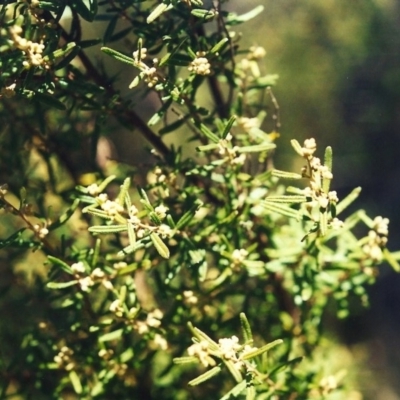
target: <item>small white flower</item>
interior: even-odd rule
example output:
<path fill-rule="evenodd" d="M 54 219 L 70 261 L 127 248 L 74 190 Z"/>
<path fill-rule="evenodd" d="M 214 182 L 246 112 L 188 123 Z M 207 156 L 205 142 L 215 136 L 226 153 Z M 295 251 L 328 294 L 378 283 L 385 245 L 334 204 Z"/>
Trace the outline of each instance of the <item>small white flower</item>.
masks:
<path fill-rule="evenodd" d="M 193 291 L 191 290 L 186 290 L 188 291 L 184 291 L 183 294 L 184 302 L 189 305 L 193 305 L 198 303 L 198 299 L 197 296 L 195 296 Z"/>
<path fill-rule="evenodd" d="M 71 267 L 72 271 L 78 274 L 82 274 L 86 272 L 85 266 L 83 262 L 81 261 L 78 262 L 71 265 Z"/>
<path fill-rule="evenodd" d="M 172 236 L 173 231 L 169 226 L 165 224 L 161 224 L 158 228 L 158 231 L 163 238 L 170 237 Z"/>
<path fill-rule="evenodd" d="M 313 154 L 316 150 L 317 147 L 316 142 L 314 138 L 309 138 L 311 139 L 306 139 L 304 142 L 302 150 L 303 154 L 304 157 L 313 155 Z"/>
<path fill-rule="evenodd" d="M 235 265 L 238 265 L 242 263 L 246 258 L 248 254 L 248 252 L 244 249 L 235 249 L 232 253 L 232 260 Z"/>
<path fill-rule="evenodd" d="M 166 216 L 169 209 L 165 206 L 162 204 L 156 207 L 155 206 L 155 211 L 157 215 L 160 219 L 164 219 Z"/>
<path fill-rule="evenodd" d="M 110 304 L 109 309 L 111 312 L 118 313 L 122 313 L 123 311 L 123 307 L 122 307 L 120 299 L 116 299 Z"/>
<path fill-rule="evenodd" d="M 197 357 L 204 367 L 210 366 L 214 366 L 216 364 L 215 360 L 211 358 L 208 350 L 209 344 L 207 341 L 204 340 L 198 343 L 195 343 L 192 345 L 187 349 L 188 355 L 193 357 Z"/>
<path fill-rule="evenodd" d="M 258 60 L 264 57 L 265 57 L 266 53 L 265 49 L 263 47 L 259 46 L 253 46 L 249 48 L 250 52 L 248 55 L 248 59 L 253 60 Z"/>
<path fill-rule="evenodd" d="M 161 336 L 162 335 L 158 334 L 159 333 L 155 334 L 153 341 L 156 346 L 157 347 L 162 350 L 167 350 L 168 348 L 168 343 L 166 339 Z"/>
<path fill-rule="evenodd" d="M 88 292 L 90 288 L 90 287 L 94 285 L 94 282 L 90 276 L 89 276 L 79 279 L 79 284 L 83 292 Z"/>
<path fill-rule="evenodd" d="M 383 218 L 382 216 L 378 216 L 374 219 L 373 224 L 374 228 L 377 233 L 383 236 L 387 236 L 389 233 L 388 229 L 389 219 L 387 218 Z"/>
<path fill-rule="evenodd" d="M 95 196 L 99 194 L 99 186 L 95 183 L 92 184 L 87 187 L 87 191 L 90 195 Z"/>
<path fill-rule="evenodd" d="M 239 343 L 239 339 L 235 336 L 230 337 L 232 338 L 223 338 L 218 341 L 220 349 L 222 353 L 224 358 L 228 360 L 233 360 L 233 361 L 237 360 L 237 357 L 236 352 L 240 350 L 241 346 Z"/>
<path fill-rule="evenodd" d="M 189 71 L 199 75 L 209 75 L 211 72 L 211 65 L 206 57 L 204 57 L 205 53 L 203 52 L 197 52 L 196 54 L 196 58 L 192 61 L 189 67 Z"/>

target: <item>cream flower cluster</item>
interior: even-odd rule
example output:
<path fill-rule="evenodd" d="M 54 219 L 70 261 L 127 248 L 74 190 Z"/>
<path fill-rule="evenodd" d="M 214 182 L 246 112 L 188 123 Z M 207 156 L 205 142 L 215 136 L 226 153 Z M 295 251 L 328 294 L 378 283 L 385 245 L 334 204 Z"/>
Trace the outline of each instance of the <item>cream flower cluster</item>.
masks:
<path fill-rule="evenodd" d="M 70 371 L 74 369 L 76 365 L 72 357 L 74 353 L 73 350 L 66 346 L 63 346 L 58 353 L 54 358 L 54 361 L 59 369 L 64 369 L 68 371 Z"/>
<path fill-rule="evenodd" d="M 300 154 L 307 160 L 308 164 L 307 166 L 303 167 L 302 172 L 303 177 L 309 178 L 310 182 L 310 186 L 304 189 L 304 195 L 313 199 L 314 202 L 319 205 L 320 208 L 327 209 L 330 203 L 336 204 L 339 200 L 336 191 L 331 191 L 327 193 L 323 190 L 323 180 L 325 179 L 332 180 L 333 175 L 327 166 L 323 165 L 322 164 L 320 159 L 314 156 L 314 154 L 317 148 L 315 138 L 305 139 L 303 146 L 300 151 Z"/>
<path fill-rule="evenodd" d="M 45 46 L 42 41 L 38 43 L 34 42 L 23 37 L 21 35 L 23 32 L 22 28 L 18 25 L 10 26 L 10 32 L 12 41 L 15 47 L 23 51 L 26 57 L 25 61 L 23 61 L 24 67 L 28 69 L 32 67 L 41 66 L 45 66 L 45 68 L 47 64 L 43 58 L 43 53 Z"/>
<path fill-rule="evenodd" d="M 238 154 L 239 146 L 232 146 L 231 143 L 232 139 L 232 135 L 229 133 L 224 139 L 220 139 L 218 143 L 218 153 L 222 156 L 224 156 L 224 159 L 234 165 L 243 165 L 246 159 L 246 153 Z"/>
<path fill-rule="evenodd" d="M 113 286 L 109 276 L 106 275 L 100 268 L 96 268 L 89 274 L 86 273 L 86 268 L 83 262 L 79 261 L 79 262 L 72 264 L 71 268 L 74 273 L 75 277 L 78 281 L 79 286 L 83 292 L 89 292 L 91 287 L 97 282 L 101 282 L 104 287 L 108 290 L 112 290 Z"/>
<path fill-rule="evenodd" d="M 379 216 L 374 219 L 373 224 L 373 229 L 370 230 L 366 239 L 366 242 L 362 248 L 365 253 L 373 260 L 378 262 L 382 261 L 383 257 L 383 253 L 382 249 L 387 245 L 388 237 L 388 229 L 389 219 Z"/>
<path fill-rule="evenodd" d="M 147 48 L 144 47 L 139 50 L 133 51 L 133 57 L 135 64 L 141 71 L 140 76 L 147 84 L 149 88 L 153 87 L 158 83 L 159 79 L 156 67 L 155 67 L 158 63 L 158 59 L 153 59 L 153 66 L 148 66 L 144 61 L 147 57 Z M 130 88 L 134 86 L 132 81 Z"/>
<path fill-rule="evenodd" d="M 207 75 L 211 74 L 211 64 L 210 64 L 208 59 L 205 57 L 206 53 L 202 51 L 200 52 L 196 52 L 196 58 L 193 60 L 188 68 L 190 72 L 192 72 L 198 75 Z"/>
<path fill-rule="evenodd" d="M 199 359 L 199 360 L 205 367 L 210 366 L 216 366 L 216 361 L 210 356 L 215 355 L 228 361 L 232 361 L 236 369 L 240 369 L 247 365 L 247 367 L 251 367 L 240 358 L 249 352 L 256 349 L 248 345 L 241 345 L 237 336 L 233 336 L 230 338 L 221 338 L 218 342 L 218 350 L 210 350 L 210 344 L 205 340 L 196 342 L 188 348 L 188 355 Z"/>

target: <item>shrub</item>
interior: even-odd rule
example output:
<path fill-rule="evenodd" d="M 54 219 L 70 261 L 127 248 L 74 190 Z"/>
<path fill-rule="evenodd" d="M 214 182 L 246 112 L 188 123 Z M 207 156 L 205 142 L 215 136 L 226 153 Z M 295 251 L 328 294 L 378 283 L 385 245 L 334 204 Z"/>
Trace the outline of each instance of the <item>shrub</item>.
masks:
<path fill-rule="evenodd" d="M 345 377 L 346 354 L 323 330 L 322 318 L 333 311 L 341 319 L 351 313 L 353 299 L 368 305 L 366 286 L 376 280 L 378 265 L 386 260 L 398 271 L 397 255 L 387 251 L 388 220 L 382 217 L 370 218 L 362 209 L 346 215 L 346 209 L 361 193 L 358 187 L 341 200 L 332 189 L 332 148 L 326 148 L 321 161 L 315 140 L 291 141 L 295 156 L 305 164 L 301 171 L 290 172 L 274 168 L 273 158 L 280 127 L 278 104 L 272 90 L 278 76 L 264 73 L 262 47 L 241 48 L 236 26 L 256 17 L 262 10 L 261 5 L 242 15 L 223 9 L 223 0 L 210 5 L 199 0 L 142 1 L 138 0 L 7 1 L 0 9 L 1 117 L 1 227 L 2 269 L 7 282 L 2 290 L 2 398 L 100 398 L 187 399 L 191 398 L 302 399 L 359 398 Z M 104 158 L 104 140 L 115 122 L 148 140 L 139 154 L 147 162 L 130 165 Z M 142 102 L 157 111 L 148 121 L 144 116 Z M 91 26 L 102 35 L 86 38 Z M 332 363 L 337 353 L 344 356 Z"/>

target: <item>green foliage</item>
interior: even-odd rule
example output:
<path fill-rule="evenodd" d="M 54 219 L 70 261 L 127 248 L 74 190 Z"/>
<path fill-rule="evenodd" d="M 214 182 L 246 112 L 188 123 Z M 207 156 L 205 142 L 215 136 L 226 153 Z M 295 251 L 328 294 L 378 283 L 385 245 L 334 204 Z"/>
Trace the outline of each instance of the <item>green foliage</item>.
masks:
<path fill-rule="evenodd" d="M 323 161 L 316 157 L 317 147 L 314 139 L 290 142 L 305 166 L 298 172 L 275 169 L 272 158 L 280 125 L 278 104 L 271 89 L 278 76 L 264 73 L 261 61 L 266 52 L 260 46 L 242 50 L 235 26 L 257 17 L 262 11 L 261 5 L 241 15 L 226 11 L 219 0 L 213 9 L 197 1 L 8 1 L 0 10 L 1 159 L 1 247 L 10 275 L 17 277 L 19 264 L 26 279 L 17 281 L 18 290 L 25 287 L 24 301 L 31 303 L 30 316 L 17 330 L 9 348 L 3 345 L 13 332 L 5 322 L 1 330 L 1 398 L 77 398 L 81 399 L 138 398 L 187 399 L 191 398 L 302 399 L 338 399 L 353 395 L 342 368 L 326 370 L 325 359 L 337 348 L 325 338 L 321 321 L 331 308 L 341 319 L 351 313 L 354 298 L 367 305 L 366 286 L 374 282 L 381 262 L 386 261 L 399 271 L 398 255 L 387 250 L 388 220 L 382 217 L 370 218 L 362 209 L 344 217 L 347 208 L 361 192 L 358 187 L 341 201 L 331 187 L 333 177 L 332 148 L 325 148 Z M 131 168 L 111 161 L 101 163 L 95 160 L 101 152 L 101 139 L 111 133 L 110 119 L 143 136 L 151 147 L 143 150 L 148 166 Z M 83 22 L 103 22 L 101 37 L 84 38 Z M 141 102 L 151 99 L 157 108 L 147 121 L 138 110 Z M 1 290 L 1 309 L 5 308 L 16 288 Z M 174 132 L 173 144 L 164 137 Z M 89 46 L 97 56 L 89 57 Z"/>

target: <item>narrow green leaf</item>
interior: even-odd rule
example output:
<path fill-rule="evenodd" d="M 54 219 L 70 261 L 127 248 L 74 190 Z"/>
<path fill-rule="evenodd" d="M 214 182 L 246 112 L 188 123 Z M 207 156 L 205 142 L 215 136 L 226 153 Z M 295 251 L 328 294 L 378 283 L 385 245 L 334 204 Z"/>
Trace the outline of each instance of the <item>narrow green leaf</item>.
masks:
<path fill-rule="evenodd" d="M 289 367 L 299 363 L 300 362 L 305 358 L 301 356 L 296 358 L 295 358 L 288 361 L 278 366 L 270 372 L 268 376 L 271 377 L 277 373 Z"/>
<path fill-rule="evenodd" d="M 55 65 L 54 70 L 59 70 L 68 66 L 74 58 L 78 55 L 81 50 L 81 47 L 79 46 L 75 46 L 69 53 L 66 57 L 63 58 L 60 62 Z"/>
<path fill-rule="evenodd" d="M 252 382 L 249 382 L 246 387 L 247 387 L 246 396 L 246 400 L 255 400 L 256 398 L 256 393 L 255 388 Z"/>
<path fill-rule="evenodd" d="M 123 205 L 125 201 L 127 195 L 131 184 L 131 182 L 130 178 L 126 178 L 123 183 L 120 187 L 120 191 L 117 198 L 120 205 Z"/>
<path fill-rule="evenodd" d="M 194 217 L 197 211 L 203 204 L 200 200 L 194 203 L 190 209 L 185 213 L 181 217 L 176 224 L 176 229 L 178 230 L 188 225 L 190 222 Z"/>
<path fill-rule="evenodd" d="M 212 142 L 217 143 L 219 142 L 220 138 L 211 131 L 206 125 L 202 124 L 200 124 L 200 131 L 208 138 L 212 141 Z"/>
<path fill-rule="evenodd" d="M 63 289 L 74 285 L 78 283 L 78 281 L 76 280 L 70 280 L 72 281 L 64 282 L 50 282 L 46 284 L 47 288 L 52 289 Z"/>
<path fill-rule="evenodd" d="M 151 23 L 165 12 L 169 10 L 173 7 L 172 4 L 166 5 L 168 4 L 162 3 L 155 8 L 147 18 L 146 21 L 149 25 Z"/>
<path fill-rule="evenodd" d="M 175 121 L 172 123 L 163 127 L 163 128 L 159 130 L 159 134 L 161 135 L 165 135 L 166 134 L 174 131 L 181 127 L 186 121 L 186 117 L 182 118 L 180 118 Z"/>
<path fill-rule="evenodd" d="M 273 176 L 284 179 L 301 179 L 303 178 L 301 174 L 299 174 L 291 172 L 283 171 L 275 169 L 271 171 L 272 176 Z"/>
<path fill-rule="evenodd" d="M 225 45 L 225 44 L 229 42 L 229 39 L 227 38 L 223 38 L 223 39 L 219 41 L 216 45 L 214 45 L 210 51 L 211 54 L 215 54 L 219 52 Z M 233 116 L 232 118 L 234 118 Z"/>
<path fill-rule="evenodd" d="M 231 360 L 227 360 L 223 358 L 223 361 L 226 366 L 234 379 L 238 383 L 242 381 L 243 379 L 243 377 L 240 371 L 236 365 Z"/>
<path fill-rule="evenodd" d="M 276 145 L 272 143 L 265 143 L 263 144 L 248 146 L 239 147 L 238 152 L 241 153 L 260 152 L 264 151 L 268 151 L 276 148 Z"/>
<path fill-rule="evenodd" d="M 71 268 L 68 264 L 61 260 L 57 258 L 50 255 L 47 256 L 47 257 L 51 263 L 52 263 L 58 266 L 67 273 L 71 275 L 73 275 L 74 274 Z"/>
<path fill-rule="evenodd" d="M 278 339 L 274 341 L 265 345 L 260 348 L 247 352 L 240 357 L 243 360 L 248 360 L 255 357 L 260 355 L 271 349 L 276 346 L 283 343 L 283 339 Z"/>
<path fill-rule="evenodd" d="M 288 204 L 301 203 L 306 202 L 307 200 L 306 196 L 302 195 L 272 195 L 267 197 L 264 201 L 266 202 L 277 203 L 290 203 Z"/>
<path fill-rule="evenodd" d="M 103 42 L 104 44 L 110 41 L 111 36 L 113 35 L 117 24 L 121 15 L 117 14 L 113 16 L 113 17 L 110 21 L 104 33 L 103 40 Z"/>
<path fill-rule="evenodd" d="M 158 123 L 165 114 L 169 108 L 173 101 L 172 98 L 171 98 L 166 101 L 165 102 L 157 112 L 152 116 L 148 122 L 148 126 L 152 126 Z"/>
<path fill-rule="evenodd" d="M 134 247 L 136 243 L 136 236 L 135 231 L 132 224 L 128 222 L 127 226 L 128 230 L 128 234 L 130 246 Z"/>
<path fill-rule="evenodd" d="M 120 339 L 123 333 L 123 329 L 119 329 L 105 334 L 99 337 L 99 342 L 105 342 Z"/>
<path fill-rule="evenodd" d="M 383 249 L 383 254 L 384 258 L 389 264 L 396 272 L 400 272 L 400 265 L 396 259 L 390 251 L 386 248 Z"/>
<path fill-rule="evenodd" d="M 50 231 L 51 230 L 55 229 L 64 224 L 70 219 L 79 205 L 80 201 L 79 199 L 75 199 L 72 205 L 66 211 L 66 212 L 59 217 L 58 220 L 54 221 L 49 227 Z"/>
<path fill-rule="evenodd" d="M 252 10 L 235 18 L 237 22 L 242 23 L 250 20 L 254 18 L 258 15 L 264 11 L 264 6 L 260 5 L 259 5 Z"/>
<path fill-rule="evenodd" d="M 81 17 L 87 21 L 92 22 L 94 19 L 97 13 L 97 0 L 73 0 L 70 5 Z M 86 5 L 87 3 L 88 7 Z"/>
<path fill-rule="evenodd" d="M 249 344 L 253 343 L 253 338 L 251 328 L 248 320 L 244 312 L 240 313 L 240 318 L 242 330 L 243 335 L 245 344 Z"/>
<path fill-rule="evenodd" d="M 332 147 L 328 146 L 325 150 L 324 161 L 324 166 L 327 167 L 330 172 L 332 172 L 332 168 L 333 156 Z M 331 181 L 331 179 L 329 179 L 323 178 L 323 184 L 322 184 L 324 192 L 327 193 L 329 192 Z"/>
<path fill-rule="evenodd" d="M 240 396 L 246 388 L 247 383 L 246 380 L 243 380 L 239 383 L 232 389 L 222 397 L 221 396 L 220 400 L 232 400 L 232 397 L 236 397 L 235 398 Z"/>
<path fill-rule="evenodd" d="M 282 215 L 290 218 L 294 218 L 298 220 L 300 220 L 301 215 L 300 212 L 289 207 L 284 205 L 273 203 L 271 203 L 264 201 L 260 204 L 269 211 L 281 214 Z"/>
<path fill-rule="evenodd" d="M 214 150 L 218 148 L 218 144 L 214 143 L 212 143 L 210 144 L 196 147 L 196 150 L 199 152 L 205 152 Z"/>
<path fill-rule="evenodd" d="M 319 229 L 322 236 L 325 236 L 327 232 L 328 224 L 328 214 L 326 210 L 322 211 L 320 211 L 319 216 Z"/>
<path fill-rule="evenodd" d="M 208 21 L 212 19 L 216 16 L 216 14 L 215 12 L 211 10 L 199 9 L 193 9 L 192 8 L 191 13 L 194 17 L 203 19 L 204 20 Z"/>
<path fill-rule="evenodd" d="M 119 52 L 110 48 L 106 47 L 101 47 L 101 51 L 119 61 L 123 62 L 132 66 L 134 65 L 134 59 Z"/>
<path fill-rule="evenodd" d="M 222 133 L 222 138 L 225 139 L 230 132 L 234 123 L 235 123 L 236 119 L 235 115 L 234 117 L 233 115 L 228 121 Z"/>
<path fill-rule="evenodd" d="M 159 235 L 153 232 L 150 236 L 153 243 L 156 249 L 160 256 L 166 259 L 167 259 L 170 257 L 170 253 L 168 248 L 163 241 L 159 236 Z"/>
<path fill-rule="evenodd" d="M 336 215 L 338 215 L 352 203 L 355 201 L 361 192 L 361 187 L 356 187 L 358 188 L 352 189 L 354 190 L 341 201 L 337 204 L 336 209 Z"/>
<path fill-rule="evenodd" d="M 304 157 L 304 156 L 303 152 L 302 147 L 298 141 L 294 139 L 290 141 L 290 142 L 295 151 L 302 157 Z"/>
<path fill-rule="evenodd" d="M 61 110 L 65 110 L 66 106 L 59 100 L 54 96 L 49 94 L 36 92 L 34 96 L 34 98 L 38 100 L 40 102 L 50 107 L 55 108 Z"/>
<path fill-rule="evenodd" d="M 181 364 L 194 363 L 198 363 L 199 361 L 199 359 L 197 357 L 193 356 L 189 356 L 185 357 L 177 357 L 173 359 L 173 362 L 176 364 Z"/>
<path fill-rule="evenodd" d="M 111 233 L 123 232 L 128 230 L 128 226 L 126 225 L 102 225 L 98 226 L 93 226 L 88 228 L 89 232 L 102 234 Z"/>
<path fill-rule="evenodd" d="M 83 49 L 87 48 L 100 44 L 102 41 L 102 39 L 98 38 L 94 39 L 83 40 L 77 43 L 80 48 Z"/>
<path fill-rule="evenodd" d="M 215 367 L 201 375 L 194 379 L 188 382 L 188 383 L 190 386 L 194 386 L 204 382 L 205 381 L 211 378 L 221 372 L 221 367 L 219 366 L 215 366 Z"/>
<path fill-rule="evenodd" d="M 74 389 L 74 390 L 77 394 L 81 394 L 83 389 L 82 386 L 80 379 L 76 371 L 75 370 L 71 370 L 69 373 L 69 378 Z"/>
<path fill-rule="evenodd" d="M 204 340 L 208 342 L 210 346 L 210 349 L 214 351 L 218 351 L 220 349 L 219 348 L 218 344 L 209 337 L 209 336 L 199 329 L 195 327 L 194 327 L 189 321 L 188 326 L 193 335 L 200 341 Z"/>

